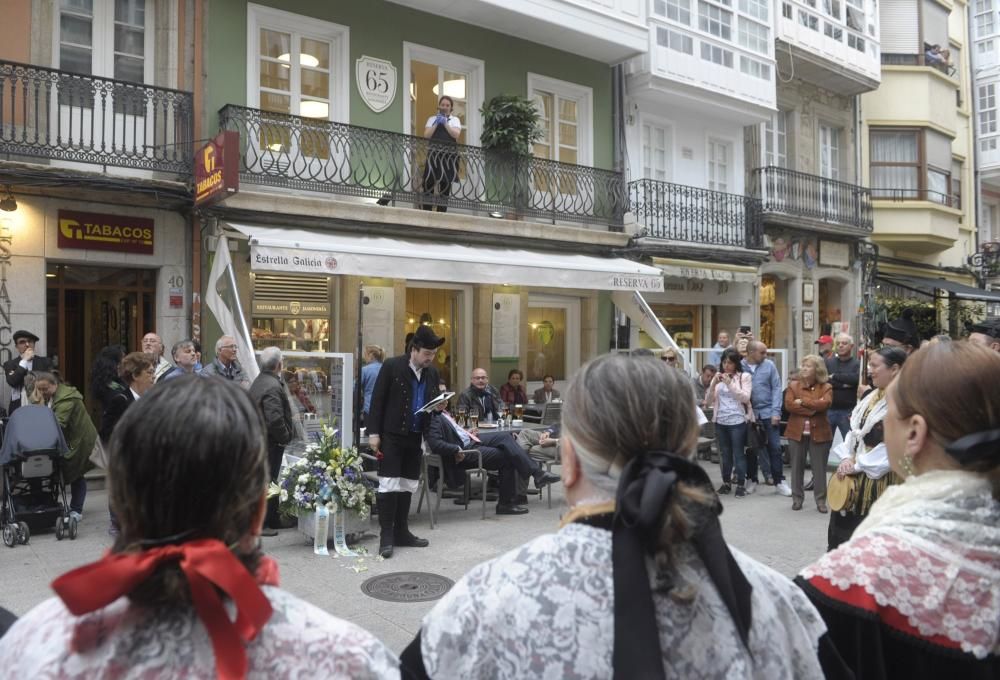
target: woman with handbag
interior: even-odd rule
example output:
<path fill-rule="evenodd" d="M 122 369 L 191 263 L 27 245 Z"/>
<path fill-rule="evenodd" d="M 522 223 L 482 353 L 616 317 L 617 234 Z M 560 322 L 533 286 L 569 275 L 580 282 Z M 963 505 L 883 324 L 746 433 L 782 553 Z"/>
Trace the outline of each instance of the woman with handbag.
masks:
<path fill-rule="evenodd" d="M 904 348 L 885 346 L 873 353 L 869 359 L 868 370 L 874 387 L 867 392 L 853 410 L 850 420 L 850 430 L 842 445 L 832 452 L 841 460 L 836 475 L 840 483 L 848 479 L 855 487 L 847 505 L 832 513 L 828 533 L 828 550 L 832 550 L 849 539 L 858 525 L 865 519 L 871 507 L 888 486 L 900 483 L 900 478 L 892 472 L 884 440 L 883 420 L 887 412 L 886 391 L 900 371 L 908 355 Z"/>
<path fill-rule="evenodd" d="M 731 346 L 723 352 L 720 369 L 713 378 L 707 391 L 707 399 L 712 410 L 721 457 L 723 482 L 718 491 L 719 495 L 731 493 L 732 474 L 735 466 L 737 487 L 734 495 L 738 498 L 746 496 L 745 482 L 747 470 L 745 450 L 749 420 L 753 418 L 750 402 L 752 386 L 752 375 L 742 370 L 740 354 Z"/>
<path fill-rule="evenodd" d="M 790 383 L 785 395 L 785 406 L 790 413 L 784 436 L 788 441 L 791 466 L 793 511 L 802 510 L 804 495 L 803 482 L 805 458 L 808 454 L 815 482 L 813 492 L 817 510 L 821 513 L 828 512 L 826 501 L 826 467 L 833 436 L 826 414 L 832 403 L 832 387 L 828 382 L 828 373 L 823 359 L 816 355 L 810 355 L 803 358 L 800 364 L 798 379 Z"/>

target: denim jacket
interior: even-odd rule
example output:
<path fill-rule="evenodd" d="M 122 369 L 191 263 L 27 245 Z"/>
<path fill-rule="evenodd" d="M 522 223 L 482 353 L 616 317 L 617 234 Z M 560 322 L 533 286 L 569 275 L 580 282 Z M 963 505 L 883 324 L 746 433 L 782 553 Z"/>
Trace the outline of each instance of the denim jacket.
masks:
<path fill-rule="evenodd" d="M 751 402 L 755 415 L 758 420 L 768 419 L 781 414 L 783 392 L 777 368 L 773 361 L 765 358 L 762 362 L 755 367 L 751 367 L 746 360 L 743 360 L 742 365 L 744 371 L 752 372 L 752 385 Z"/>

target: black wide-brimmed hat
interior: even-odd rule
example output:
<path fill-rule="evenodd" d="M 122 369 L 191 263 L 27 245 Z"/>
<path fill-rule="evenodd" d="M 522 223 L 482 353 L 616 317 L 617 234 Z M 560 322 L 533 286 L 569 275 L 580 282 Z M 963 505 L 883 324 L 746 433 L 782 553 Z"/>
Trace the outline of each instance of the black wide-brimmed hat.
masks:
<path fill-rule="evenodd" d="M 984 321 L 976 323 L 966 322 L 966 330 L 970 333 L 980 333 L 996 339 L 1000 339 L 1000 319 L 991 319 L 993 320 Z"/>
<path fill-rule="evenodd" d="M 438 337 L 429 325 L 420 325 L 417 329 L 412 340 L 412 344 L 417 345 L 424 349 L 436 349 L 445 343 L 445 339 Z"/>
<path fill-rule="evenodd" d="M 32 333 L 28 331 L 24 330 L 17 330 L 13 335 L 13 341 L 16 343 L 21 338 L 28 338 L 31 342 L 36 343 L 39 341 L 39 337 Z"/>
<path fill-rule="evenodd" d="M 915 348 L 919 346 L 920 342 L 919 332 L 913 319 L 914 312 L 911 308 L 904 309 L 900 317 L 885 324 L 883 331 L 883 337 L 892 339 L 903 344 L 907 344 Z"/>

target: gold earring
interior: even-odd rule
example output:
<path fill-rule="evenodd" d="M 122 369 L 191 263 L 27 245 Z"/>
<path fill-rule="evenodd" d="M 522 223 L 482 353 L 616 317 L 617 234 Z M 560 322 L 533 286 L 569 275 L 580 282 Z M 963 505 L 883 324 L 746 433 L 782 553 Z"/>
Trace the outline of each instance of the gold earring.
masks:
<path fill-rule="evenodd" d="M 907 454 L 902 457 L 902 466 L 904 473 L 905 477 L 913 476 L 915 473 L 915 468 L 913 464 L 913 459 L 911 455 Z"/>

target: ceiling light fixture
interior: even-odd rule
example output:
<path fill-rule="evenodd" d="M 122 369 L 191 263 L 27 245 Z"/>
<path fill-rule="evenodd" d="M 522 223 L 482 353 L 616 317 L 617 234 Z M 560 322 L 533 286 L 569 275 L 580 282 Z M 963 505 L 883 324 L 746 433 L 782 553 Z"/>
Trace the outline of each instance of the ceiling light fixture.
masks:
<path fill-rule="evenodd" d="M 13 212 L 18 209 L 18 205 L 9 185 L 6 188 L 6 196 L 2 199 L 0 199 L 0 210 L 7 212 Z"/>

